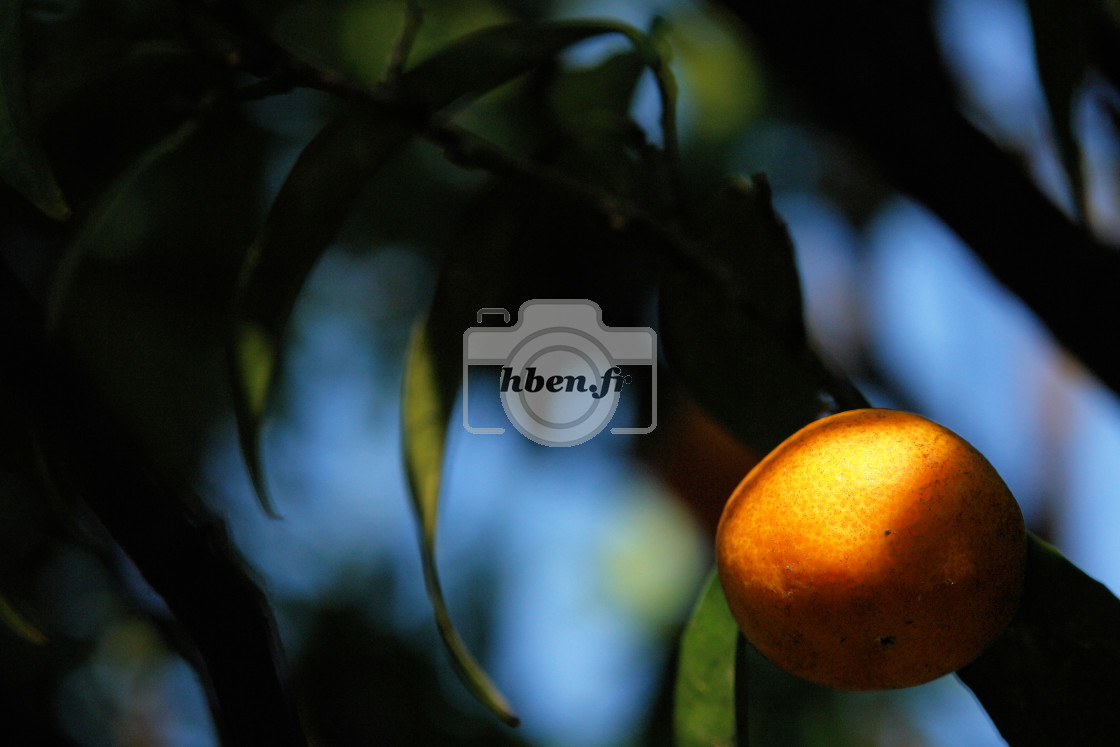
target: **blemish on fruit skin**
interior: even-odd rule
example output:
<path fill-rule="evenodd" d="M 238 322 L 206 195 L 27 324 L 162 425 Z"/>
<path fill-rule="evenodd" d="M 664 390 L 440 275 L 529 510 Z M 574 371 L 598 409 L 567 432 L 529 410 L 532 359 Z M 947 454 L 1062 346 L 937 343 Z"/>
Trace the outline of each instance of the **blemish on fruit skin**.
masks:
<path fill-rule="evenodd" d="M 885 648 L 894 644 L 896 641 L 895 637 L 889 635 L 887 636 L 881 636 L 877 638 L 877 641 L 881 647 Z"/>

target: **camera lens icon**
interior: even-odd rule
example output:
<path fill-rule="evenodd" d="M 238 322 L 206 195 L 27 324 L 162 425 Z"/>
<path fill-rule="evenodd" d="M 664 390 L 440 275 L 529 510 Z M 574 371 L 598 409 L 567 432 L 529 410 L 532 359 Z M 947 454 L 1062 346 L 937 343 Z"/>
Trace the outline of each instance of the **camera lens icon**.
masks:
<path fill-rule="evenodd" d="M 574 330 L 553 329 L 542 331 L 524 340 L 513 352 L 502 378 L 506 385 L 500 389 L 500 397 L 508 419 L 523 435 L 537 442 L 552 445 L 577 445 L 597 435 L 611 420 L 619 403 L 621 386 L 625 383 L 606 351 L 596 340 Z M 522 371 L 522 379 L 515 388 L 512 371 Z"/>
<path fill-rule="evenodd" d="M 510 328 L 477 327 L 469 329 L 464 336 L 464 391 L 468 385 L 467 373 L 468 365 L 501 365 L 497 391 L 507 418 L 525 437 L 547 446 L 574 446 L 588 441 L 608 426 L 618 407 L 623 388 L 632 379 L 625 369 L 634 365 L 649 365 L 654 372 L 656 338 L 651 328 L 609 328 L 602 325 L 600 307 L 587 300 L 532 301 L 522 304 L 517 324 Z M 472 428 L 467 410 L 468 397 L 464 395 L 464 427 L 472 433 L 502 433 L 503 428 Z M 611 433 L 649 433 L 656 424 L 656 410 L 649 428 L 612 428 Z M 505 310 L 485 309 L 478 313 L 501 312 Z"/>

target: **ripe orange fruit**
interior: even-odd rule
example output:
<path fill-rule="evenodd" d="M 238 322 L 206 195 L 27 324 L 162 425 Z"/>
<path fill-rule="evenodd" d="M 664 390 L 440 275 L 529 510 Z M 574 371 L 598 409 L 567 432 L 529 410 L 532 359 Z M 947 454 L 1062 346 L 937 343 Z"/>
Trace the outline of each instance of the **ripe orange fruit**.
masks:
<path fill-rule="evenodd" d="M 747 639 L 771 662 L 806 679 L 839 689 L 862 690 L 905 687 L 924 683 L 969 664 L 1005 628 L 1015 612 L 1022 589 L 1026 554 L 1025 525 L 1016 501 L 993 467 L 977 450 L 950 430 L 917 415 L 883 408 L 843 412 L 809 424 L 782 443 L 747 474 L 726 504 L 716 535 L 718 572 L 730 608 Z"/>

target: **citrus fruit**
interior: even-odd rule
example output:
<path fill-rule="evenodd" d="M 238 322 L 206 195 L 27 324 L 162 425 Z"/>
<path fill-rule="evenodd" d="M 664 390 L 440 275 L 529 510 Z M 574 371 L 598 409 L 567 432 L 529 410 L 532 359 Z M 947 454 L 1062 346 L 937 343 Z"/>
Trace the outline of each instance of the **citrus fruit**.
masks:
<path fill-rule="evenodd" d="M 717 531 L 716 550 L 719 575 L 730 608 L 746 638 L 771 662 L 808 680 L 846 691 L 917 686 L 971 663 L 1005 627 L 1017 608 L 1025 571 L 1026 537 L 1022 514 L 1012 494 L 989 462 L 959 435 L 919 415 L 889 409 L 863 409 L 839 413 L 811 423 L 778 446 L 749 472 L 727 502 Z"/>

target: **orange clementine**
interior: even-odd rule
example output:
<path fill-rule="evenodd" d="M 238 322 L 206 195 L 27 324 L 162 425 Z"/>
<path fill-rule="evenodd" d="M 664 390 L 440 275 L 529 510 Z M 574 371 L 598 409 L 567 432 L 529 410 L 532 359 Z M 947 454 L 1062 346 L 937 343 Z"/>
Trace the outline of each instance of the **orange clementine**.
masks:
<path fill-rule="evenodd" d="M 862 690 L 904 687 L 923 683 L 968 665 L 1006 627 L 1016 609 L 1023 585 L 1026 549 L 1025 521 L 1013 496 L 990 463 L 966 441 L 949 430 L 916 414 L 884 409 L 846 411 L 811 423 L 783 442 L 748 473 L 726 504 L 717 532 L 716 551 L 720 578 L 731 610 L 747 639 L 770 661 L 803 678 L 838 689 Z"/>

